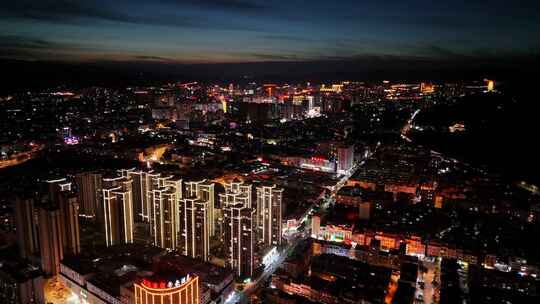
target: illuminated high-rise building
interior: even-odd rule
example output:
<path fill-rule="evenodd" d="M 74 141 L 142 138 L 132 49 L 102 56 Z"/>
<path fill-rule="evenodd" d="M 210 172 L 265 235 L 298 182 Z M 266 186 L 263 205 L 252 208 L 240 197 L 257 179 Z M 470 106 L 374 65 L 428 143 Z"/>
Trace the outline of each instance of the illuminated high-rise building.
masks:
<path fill-rule="evenodd" d="M 50 206 L 43 206 L 39 211 L 38 215 L 39 229 L 39 238 L 41 262 L 41 266 L 43 271 L 46 276 L 53 276 L 59 273 L 60 269 L 60 262 L 63 258 L 63 247 L 61 239 L 61 229 L 59 212 L 58 208 Z"/>
<path fill-rule="evenodd" d="M 163 187 L 171 187 L 175 193 L 178 200 L 182 199 L 184 195 L 183 187 L 183 183 L 182 179 L 177 177 L 172 176 L 165 180 L 164 181 Z"/>
<path fill-rule="evenodd" d="M 103 214 L 101 201 L 102 187 L 102 174 L 95 172 L 83 172 L 85 173 L 80 173 L 75 176 L 75 181 L 77 188 L 79 207 L 80 207 L 79 214 L 82 217 L 95 220 L 99 223 L 103 223 Z"/>
<path fill-rule="evenodd" d="M 252 276 L 254 267 L 254 253 L 257 228 L 256 224 L 257 218 L 255 209 L 252 209 L 252 185 L 236 180 L 225 185 L 225 193 L 219 195 L 223 216 L 222 228 L 223 234 L 223 239 L 226 249 L 226 262 L 228 266 L 235 270 L 237 275 L 247 277 Z"/>
<path fill-rule="evenodd" d="M 155 246 L 171 250 L 177 250 L 179 225 L 178 219 L 179 211 L 179 200 L 183 197 L 182 180 L 173 176 L 163 176 L 159 173 L 151 171 L 149 172 L 132 169 L 118 171 L 123 176 L 133 178 L 133 191 L 135 215 L 139 222 L 149 223 L 150 233 Z"/>
<path fill-rule="evenodd" d="M 226 249 L 226 262 L 228 266 L 235 270 L 236 275 L 240 277 L 252 277 L 254 268 L 254 255 L 256 232 L 256 213 L 254 209 L 245 207 L 241 202 L 237 204 L 229 204 L 223 207 L 224 225 L 224 241 Z"/>
<path fill-rule="evenodd" d="M 171 250 L 176 250 L 178 241 L 177 240 L 179 229 L 179 201 L 174 187 L 167 187 L 165 188 L 155 189 L 149 192 L 153 208 L 151 222 L 151 233 L 153 237 L 155 246 Z"/>
<path fill-rule="evenodd" d="M 336 148 L 337 152 L 337 172 L 341 174 L 343 174 L 347 173 L 353 168 L 354 162 L 354 145 L 341 145 Z"/>
<path fill-rule="evenodd" d="M 59 216 L 60 228 L 59 232 L 60 242 L 63 251 L 63 255 L 75 255 L 80 253 L 80 239 L 79 216 L 79 206 L 77 196 L 72 191 L 72 183 L 63 177 L 62 179 L 48 180 L 47 182 L 49 190 L 49 205 L 59 210 Z"/>
<path fill-rule="evenodd" d="M 217 213 L 215 199 L 215 190 L 214 183 L 210 182 L 206 180 L 196 181 L 186 182 L 186 197 L 195 198 L 207 202 L 206 206 L 208 218 L 210 236 L 214 236 L 216 232 L 216 223 Z"/>
<path fill-rule="evenodd" d="M 76 197 L 71 191 L 71 183 L 64 178 L 45 181 L 48 187 L 48 201 L 40 209 L 38 215 L 39 237 L 40 252 L 42 268 L 46 276 L 53 276 L 59 273 L 60 266 L 60 262 L 65 255 L 74 255 L 80 253 L 80 242 L 78 216 L 78 205 Z"/>
<path fill-rule="evenodd" d="M 179 229 L 180 225 L 179 220 L 179 206 L 182 195 L 182 180 L 173 176 L 162 176 L 154 173 L 150 180 L 151 184 L 147 193 L 147 200 L 152 208 L 148 213 L 148 221 L 150 225 L 150 233 L 154 241 L 155 246 L 171 250 L 177 250 Z"/>
<path fill-rule="evenodd" d="M 223 193 L 219 194 L 220 202 L 222 210 L 223 209 L 230 205 L 241 204 L 247 208 L 251 207 L 251 194 L 247 193 L 232 193 L 228 192 L 230 193 Z"/>
<path fill-rule="evenodd" d="M 65 255 L 76 255 L 80 253 L 80 238 L 79 215 L 79 206 L 77 196 L 71 192 L 63 192 L 60 196 L 60 200 L 59 204 L 61 225 L 62 233 L 61 232 L 64 254 Z"/>
<path fill-rule="evenodd" d="M 149 222 L 152 209 L 153 209 L 150 200 L 149 192 L 156 188 L 158 183 L 156 179 L 161 175 L 152 171 L 137 170 L 133 167 L 132 169 L 120 170 L 119 171 L 122 176 L 130 178 L 133 180 L 132 187 L 132 192 L 134 212 L 135 216 L 133 221 L 140 222 Z"/>
<path fill-rule="evenodd" d="M 210 201 L 197 198 L 185 198 L 180 201 L 180 209 L 179 222 L 180 226 L 179 245 L 181 252 L 185 255 L 204 260 L 208 260 L 210 247 L 209 243 L 210 237 L 210 231 L 209 215 L 210 209 L 208 206 Z"/>
<path fill-rule="evenodd" d="M 65 178 L 57 178 L 59 179 L 55 179 L 47 180 L 46 182 L 48 189 L 48 198 L 50 202 L 55 203 L 59 201 L 59 196 L 61 192 L 67 191 L 71 191 L 72 189 L 72 184 Z"/>
<path fill-rule="evenodd" d="M 104 217 L 104 226 L 106 245 L 109 246 L 118 244 L 133 243 L 134 223 L 132 193 L 132 180 L 129 178 L 118 176 L 119 177 L 105 178 L 103 180 L 102 198 Z"/>
<path fill-rule="evenodd" d="M 153 172 L 147 175 L 146 206 L 146 210 L 143 215 L 144 221 L 150 224 L 150 228 L 154 226 L 154 210 L 153 191 L 176 185 L 174 182 L 173 176 L 163 176 L 159 173 Z M 181 180 L 180 182 L 180 190 L 181 188 Z"/>
<path fill-rule="evenodd" d="M 279 189 L 274 185 L 272 186 L 261 186 L 256 188 L 257 194 L 257 226 L 261 237 L 260 240 L 264 245 L 266 247 L 281 245 L 282 233 L 282 203 L 283 189 Z"/>
<path fill-rule="evenodd" d="M 198 275 L 190 274 L 181 277 L 173 274 L 154 274 L 152 277 L 146 278 L 134 283 L 134 290 L 135 304 L 200 304 L 200 285 Z"/>
<path fill-rule="evenodd" d="M 233 200 L 232 202 L 236 203 L 241 201 L 248 209 L 252 207 L 252 184 L 246 184 L 243 182 L 236 180 L 229 183 L 225 185 L 225 194 L 230 196 L 230 198 L 224 198 L 226 197 L 221 198 L 221 206 L 223 209 L 223 205 L 229 203 L 232 198 Z"/>
<path fill-rule="evenodd" d="M 252 185 L 251 184 L 247 184 L 242 181 L 236 180 L 234 180 L 229 183 L 225 184 L 225 189 L 226 193 L 251 193 L 252 189 Z"/>
<path fill-rule="evenodd" d="M 28 258 L 32 256 L 37 255 L 39 251 L 39 247 L 36 221 L 35 216 L 34 202 L 33 198 L 17 198 L 14 205 L 17 238 L 20 256 L 23 258 Z"/>

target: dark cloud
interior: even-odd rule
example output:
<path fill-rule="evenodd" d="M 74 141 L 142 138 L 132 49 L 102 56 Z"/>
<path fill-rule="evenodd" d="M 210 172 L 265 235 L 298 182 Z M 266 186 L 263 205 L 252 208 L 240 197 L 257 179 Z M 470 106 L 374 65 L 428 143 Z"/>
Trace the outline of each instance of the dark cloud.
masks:
<path fill-rule="evenodd" d="M 61 50 L 85 50 L 92 49 L 92 47 L 80 45 L 81 44 L 62 43 L 39 38 L 30 37 L 15 35 L 0 35 L 0 49 L 6 50 L 31 52 L 34 51 Z"/>
<path fill-rule="evenodd" d="M 452 59 L 461 59 L 468 58 L 469 56 L 465 54 L 451 50 L 447 48 L 439 46 L 433 45 L 432 45 L 425 47 L 428 56 L 435 57 L 435 58 Z"/>
<path fill-rule="evenodd" d="M 47 49 L 53 47 L 57 47 L 58 45 L 50 41 L 44 40 L 42 39 L 26 37 L 14 35 L 0 35 L 0 48 L 17 48 L 40 49 Z"/>
<path fill-rule="evenodd" d="M 249 54 L 246 56 L 249 60 L 253 58 L 258 60 L 269 61 L 285 61 L 302 60 L 296 55 L 286 55 L 276 54 L 256 53 L 251 53 L 253 54 Z"/>
<path fill-rule="evenodd" d="M 91 42 L 77 40 L 73 41 L 62 41 L 17 35 L 0 35 L 0 58 L 7 59 L 13 59 L 37 61 L 41 61 L 68 62 L 79 61 L 83 58 L 94 60 L 100 58 L 92 54 L 107 54 L 110 56 L 116 56 L 114 52 L 110 52 Z M 141 58 L 138 60 L 144 60 Z M 123 56 L 118 56 L 120 58 Z"/>
<path fill-rule="evenodd" d="M 313 42 L 317 41 L 316 39 L 308 38 L 309 37 L 304 37 L 289 35 L 280 35 L 272 34 L 270 35 L 264 35 L 260 36 L 261 38 L 269 40 L 283 41 L 288 42 Z"/>
<path fill-rule="evenodd" d="M 79 19 L 84 18 L 100 19 L 104 20 L 124 22 L 131 22 L 135 21 L 132 17 L 117 10 L 100 1 L 90 1 L 82 0 L 78 1 L 62 0 L 44 0 L 40 1 L 26 0 L 18 0 L 14 1 L 0 1 L 0 15 L 5 17 L 30 19 L 37 20 L 42 20 L 61 23 L 72 23 Z"/>
<path fill-rule="evenodd" d="M 540 48 L 519 50 L 491 49 L 493 48 L 468 48 L 461 51 L 457 51 L 449 48 L 435 45 L 431 45 L 424 47 L 418 47 L 416 52 L 423 54 L 429 59 L 446 60 L 452 60 L 476 62 L 486 62 L 505 61 L 514 58 L 531 58 L 540 56 Z"/>
<path fill-rule="evenodd" d="M 158 1 L 172 3 L 183 5 L 187 5 L 197 7 L 214 9 L 221 10 L 246 11 L 262 11 L 270 8 L 267 1 L 263 1 L 257 2 L 258 1 L 235 0 L 160 0 Z"/>
<path fill-rule="evenodd" d="M 137 56 L 132 57 L 137 61 L 141 60 L 144 61 L 161 62 L 168 63 L 166 62 L 174 63 L 175 61 L 175 60 L 168 58 L 157 56 L 156 56 L 141 55 Z"/>
<path fill-rule="evenodd" d="M 176 5 L 179 9 L 175 10 L 168 10 L 164 7 L 159 13 L 143 11 L 145 1 L 139 0 L 126 1 L 122 0 L 116 1 L 107 1 L 99 0 L 95 1 L 83 0 L 18 0 L 16 1 L 0 1 L 0 17 L 8 18 L 25 19 L 55 23 L 66 24 L 89 25 L 89 22 L 102 21 L 177 27 L 184 28 L 193 28 L 219 30 L 253 31 L 258 30 L 255 26 L 238 24 L 232 21 L 224 22 L 202 17 L 196 17 L 185 10 L 180 9 L 182 7 L 188 6 L 215 9 L 233 9 L 238 6 L 237 10 L 265 8 L 250 2 L 245 2 L 247 7 L 240 9 L 244 1 L 221 1 L 217 0 L 207 1 L 173 0 L 160 0 L 162 4 Z M 139 10 L 132 10 L 132 8 L 141 5 Z"/>
<path fill-rule="evenodd" d="M 464 20 L 452 15 L 426 15 L 428 16 L 414 17 L 412 18 L 408 16 L 395 16 L 388 18 L 387 22 L 392 23 L 399 25 L 405 25 L 416 26 L 426 28 L 458 29 L 467 28 L 465 27 L 471 26 L 470 22 Z"/>

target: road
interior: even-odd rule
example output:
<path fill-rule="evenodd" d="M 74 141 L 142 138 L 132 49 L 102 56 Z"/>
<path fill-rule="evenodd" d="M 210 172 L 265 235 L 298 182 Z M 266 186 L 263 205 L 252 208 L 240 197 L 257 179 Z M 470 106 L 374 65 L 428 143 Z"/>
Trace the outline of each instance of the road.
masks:
<path fill-rule="evenodd" d="M 250 295 L 257 290 L 264 281 L 272 275 L 292 252 L 300 242 L 310 236 L 309 225 L 306 225 L 306 231 L 296 235 L 292 238 L 288 240 L 288 244 L 286 246 L 280 253 L 278 258 L 268 267 L 264 270 L 260 277 L 245 286 L 245 288 L 241 291 L 235 291 L 229 296 L 225 302 L 225 304 L 241 303 L 248 303 Z M 346 184 L 348 180 L 360 167 L 364 165 L 365 160 L 363 160 L 353 168 L 350 173 L 344 176 L 338 183 L 336 189 L 329 198 L 324 199 L 321 203 L 321 212 L 325 212 L 329 205 L 333 204 L 335 201 L 335 196 L 338 190 Z M 380 143 L 378 143 L 373 152 L 368 155 L 366 159 L 372 156 L 380 145 Z M 312 210 L 313 206 L 306 211 L 308 212 Z"/>
<path fill-rule="evenodd" d="M 415 303 L 423 303 L 430 304 L 439 302 L 439 288 L 435 286 L 431 283 L 434 281 L 440 282 L 440 259 L 435 259 L 434 261 L 420 260 L 421 264 L 426 267 L 427 271 L 428 272 L 424 273 L 419 269 L 418 275 L 417 288 L 415 294 Z M 420 282 L 423 282 L 425 288 L 421 288 Z M 423 300 L 419 302 L 420 294 Z"/>
<path fill-rule="evenodd" d="M 45 146 L 43 145 L 33 144 L 31 150 L 29 151 L 21 152 L 10 156 L 10 158 L 0 160 L 0 168 L 5 168 L 13 166 L 19 165 L 35 157 L 39 151 L 43 150 Z"/>
<path fill-rule="evenodd" d="M 401 131 L 401 137 L 407 141 L 409 142 L 413 142 L 412 141 L 408 136 L 407 138 L 407 134 L 411 128 L 415 117 L 420 111 L 419 109 L 415 111 L 409 120 L 408 120 L 404 126 Z"/>
<path fill-rule="evenodd" d="M 281 251 L 277 259 L 268 267 L 264 270 L 260 277 L 259 277 L 247 285 L 245 287 L 242 291 L 234 291 L 231 295 L 225 302 L 225 304 L 242 303 L 248 303 L 251 294 L 257 290 L 263 282 L 273 274 L 285 260 L 293 251 L 296 246 L 303 240 L 306 238 L 302 233 L 301 235 L 296 237 L 289 241 L 285 248 Z"/>

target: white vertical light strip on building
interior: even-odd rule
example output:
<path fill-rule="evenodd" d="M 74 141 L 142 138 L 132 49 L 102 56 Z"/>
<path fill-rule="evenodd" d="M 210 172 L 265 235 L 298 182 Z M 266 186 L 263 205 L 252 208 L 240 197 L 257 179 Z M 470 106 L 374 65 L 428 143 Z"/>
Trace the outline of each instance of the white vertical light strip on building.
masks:
<path fill-rule="evenodd" d="M 146 179 L 146 173 L 142 172 L 139 173 L 140 177 L 139 182 L 140 183 L 139 187 L 140 189 L 141 211 L 141 218 L 143 222 L 144 220 L 144 203 L 146 199 L 146 193 L 145 195 L 146 185 L 146 181 L 143 180 Z"/>
<path fill-rule="evenodd" d="M 253 273 L 253 228 L 252 215 L 251 213 L 250 221 L 251 225 L 250 230 L 250 251 L 249 255 L 250 273 L 250 277 Z"/>
<path fill-rule="evenodd" d="M 172 213 L 171 218 L 175 219 L 174 220 L 171 226 L 175 228 L 174 229 L 172 233 L 174 251 L 175 250 L 177 249 L 178 241 L 178 234 L 180 231 L 180 226 L 179 211 L 180 213 L 179 205 L 181 197 L 177 196 L 174 202 L 174 206 L 172 209 Z"/>
<path fill-rule="evenodd" d="M 129 235 L 128 233 L 129 239 L 128 243 L 133 243 L 133 225 L 134 221 L 133 214 L 133 199 L 132 194 L 130 191 L 128 194 L 129 199 L 128 204 L 128 213 Z"/>
<path fill-rule="evenodd" d="M 240 210 L 242 209 L 238 209 L 238 239 L 237 237 L 238 250 L 237 263 L 238 261 L 239 276 L 241 273 L 241 256 L 242 258 L 241 252 L 242 248 L 241 235 L 242 230 L 241 219 L 241 215 Z"/>
<path fill-rule="evenodd" d="M 272 227 L 273 221 L 272 223 L 273 217 L 273 195 L 272 193 L 273 187 L 267 189 L 269 193 L 268 194 L 267 198 L 268 210 L 268 219 L 267 217 L 268 225 L 267 230 L 268 236 L 267 234 L 269 244 L 272 245 Z"/>
<path fill-rule="evenodd" d="M 110 247 L 109 240 L 108 223 L 109 223 L 108 216 L 107 217 L 108 212 L 107 207 L 110 203 L 108 195 L 105 194 L 110 192 L 109 191 L 105 189 L 103 189 L 103 206 L 105 221 L 105 225 L 106 245 Z"/>
<path fill-rule="evenodd" d="M 192 245 L 191 250 L 192 250 L 191 255 L 191 257 L 195 257 L 196 256 L 195 237 L 195 209 L 194 202 L 195 201 L 191 200 L 190 207 L 191 211 L 190 216 L 191 214 L 191 233 L 190 237 Z"/>
<path fill-rule="evenodd" d="M 151 225 L 152 225 L 151 228 L 153 230 L 154 238 L 154 244 L 156 244 L 158 243 L 157 236 L 157 228 L 155 222 L 156 224 L 156 214 L 157 213 L 153 212 L 153 219 Z M 156 198 L 157 190 L 152 190 L 152 201 L 151 199 L 152 205 L 153 210 L 155 207 L 156 202 Z"/>
<path fill-rule="evenodd" d="M 205 221 L 204 230 L 205 228 L 204 237 L 204 255 L 203 259 L 206 261 L 208 260 L 209 248 L 209 224 L 207 220 L 207 214 L 209 211 L 205 206 L 204 208 L 204 217 Z M 208 204 L 212 203 L 210 201 L 206 203 Z"/>
<path fill-rule="evenodd" d="M 124 227 L 124 240 L 127 244 L 128 241 L 127 228 L 127 220 L 126 207 L 127 202 L 126 201 L 126 197 L 127 193 L 123 192 L 125 193 L 121 193 L 123 202 L 123 207 L 124 215 L 123 213 Z"/>
<path fill-rule="evenodd" d="M 183 210 L 184 208 L 183 217 L 184 217 L 183 221 L 184 225 L 183 224 L 184 242 L 184 253 L 186 256 L 188 252 L 187 248 L 187 229 L 186 225 L 187 221 L 187 199 L 185 199 L 183 203 Z"/>
<path fill-rule="evenodd" d="M 164 215 L 164 201 L 166 201 L 167 197 L 164 191 L 160 191 L 160 195 L 161 199 L 159 201 L 159 228 L 160 242 L 160 246 L 161 248 L 165 248 L 165 231 L 164 226 L 165 222 Z"/>

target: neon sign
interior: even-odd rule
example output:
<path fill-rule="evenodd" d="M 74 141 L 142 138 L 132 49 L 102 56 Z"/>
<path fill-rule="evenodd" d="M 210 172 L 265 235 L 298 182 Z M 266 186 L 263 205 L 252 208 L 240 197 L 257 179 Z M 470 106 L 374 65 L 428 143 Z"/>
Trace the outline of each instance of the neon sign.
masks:
<path fill-rule="evenodd" d="M 70 137 L 65 137 L 64 139 L 64 143 L 68 145 L 75 145 L 79 144 L 79 138 L 75 136 L 68 136 Z"/>
<path fill-rule="evenodd" d="M 142 282 L 142 285 L 149 288 L 154 289 L 169 289 L 176 288 L 181 286 L 189 281 L 190 277 L 189 275 L 185 275 L 187 276 L 181 278 L 174 281 L 169 281 L 161 280 L 156 282 L 145 278 Z"/>

